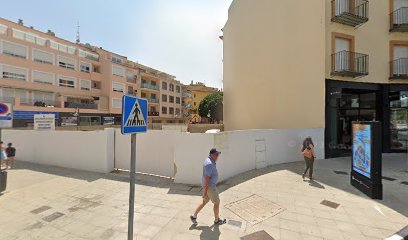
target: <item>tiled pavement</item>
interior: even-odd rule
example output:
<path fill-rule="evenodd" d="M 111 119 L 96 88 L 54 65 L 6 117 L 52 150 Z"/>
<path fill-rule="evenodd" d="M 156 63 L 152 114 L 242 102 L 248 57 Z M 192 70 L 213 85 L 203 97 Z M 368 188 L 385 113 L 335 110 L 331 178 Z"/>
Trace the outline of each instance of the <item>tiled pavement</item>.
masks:
<path fill-rule="evenodd" d="M 400 154 L 391 154 L 384 157 L 384 176 L 395 178 L 395 181 L 384 180 L 384 201 L 371 200 L 349 185 L 349 175 L 337 174 L 333 170 L 349 172 L 350 163 L 348 158 L 316 161 L 315 182 L 303 182 L 299 174 L 303 168 L 302 162 L 279 165 L 245 173 L 227 181 L 220 186 L 222 206 L 220 214 L 228 219 L 238 221 L 240 227 L 228 224 L 218 227 L 210 226 L 213 220 L 211 207 L 207 206 L 199 217 L 199 225 L 193 226 L 188 218 L 200 200 L 200 188 L 172 183 L 170 179 L 141 175 L 137 175 L 135 215 L 135 239 L 177 239 L 225 239 L 232 240 L 257 231 L 264 230 L 275 239 L 381 239 L 394 233 L 408 224 L 408 186 L 400 183 L 408 180 L 408 173 L 401 171 L 404 167 L 406 155 Z M 99 174 L 18 162 L 18 168 L 9 171 L 8 190 L 0 196 L 0 239 L 14 240 L 19 239 L 63 240 L 70 239 L 127 239 L 128 177 L 124 174 Z M 255 194 L 284 208 L 284 211 L 255 225 L 248 223 L 223 206 Z M 320 204 L 324 199 L 341 204 L 335 209 Z"/>

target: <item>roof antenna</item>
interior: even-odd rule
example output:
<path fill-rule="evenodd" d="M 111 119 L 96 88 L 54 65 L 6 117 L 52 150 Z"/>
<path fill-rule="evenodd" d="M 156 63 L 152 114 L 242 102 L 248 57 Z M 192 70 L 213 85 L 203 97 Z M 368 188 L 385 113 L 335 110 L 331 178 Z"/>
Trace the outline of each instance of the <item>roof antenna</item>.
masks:
<path fill-rule="evenodd" d="M 77 23 L 77 30 L 76 39 L 76 43 L 79 44 L 80 42 L 80 31 L 79 33 L 80 28 L 79 21 Z"/>

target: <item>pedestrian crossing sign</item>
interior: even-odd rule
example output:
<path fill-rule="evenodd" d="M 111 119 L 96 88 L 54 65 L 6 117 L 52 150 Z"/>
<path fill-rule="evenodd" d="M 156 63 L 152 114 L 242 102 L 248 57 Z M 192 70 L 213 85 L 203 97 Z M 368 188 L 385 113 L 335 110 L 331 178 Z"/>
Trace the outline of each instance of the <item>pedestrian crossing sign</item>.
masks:
<path fill-rule="evenodd" d="M 131 134 L 143 132 L 147 132 L 148 116 L 148 104 L 146 99 L 125 95 L 122 98 L 122 123 L 121 130 L 122 134 Z"/>

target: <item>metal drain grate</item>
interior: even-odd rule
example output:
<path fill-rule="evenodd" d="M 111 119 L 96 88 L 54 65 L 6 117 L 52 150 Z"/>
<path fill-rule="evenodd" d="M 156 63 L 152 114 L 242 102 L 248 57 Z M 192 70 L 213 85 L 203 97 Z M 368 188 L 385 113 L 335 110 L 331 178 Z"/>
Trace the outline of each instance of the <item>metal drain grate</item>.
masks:
<path fill-rule="evenodd" d="M 52 208 L 49 206 L 42 206 L 38 208 L 31 211 L 30 212 L 30 213 L 37 214 L 41 213 L 50 209 Z"/>
<path fill-rule="evenodd" d="M 257 232 L 241 237 L 241 240 L 273 240 L 275 239 L 266 232 L 264 231 L 260 231 L 258 232 Z"/>
<path fill-rule="evenodd" d="M 334 173 L 341 175 L 348 175 L 348 173 L 343 171 L 336 171 L 335 169 Z"/>
<path fill-rule="evenodd" d="M 43 218 L 42 219 L 47 222 L 51 222 L 63 216 L 64 216 L 64 214 L 60 212 L 56 212 Z"/>
<path fill-rule="evenodd" d="M 261 222 L 265 220 L 278 214 L 284 210 L 284 208 L 272 202 L 257 195 L 252 195 L 248 197 L 226 205 L 225 207 L 227 208 L 247 222 L 251 224 L 256 224 Z"/>
<path fill-rule="evenodd" d="M 336 209 L 340 206 L 340 204 L 326 200 L 323 200 L 320 204 L 324 205 L 328 207 L 330 207 Z"/>
<path fill-rule="evenodd" d="M 394 181 L 397 179 L 394 178 L 383 176 L 382 179 L 390 181 Z"/>

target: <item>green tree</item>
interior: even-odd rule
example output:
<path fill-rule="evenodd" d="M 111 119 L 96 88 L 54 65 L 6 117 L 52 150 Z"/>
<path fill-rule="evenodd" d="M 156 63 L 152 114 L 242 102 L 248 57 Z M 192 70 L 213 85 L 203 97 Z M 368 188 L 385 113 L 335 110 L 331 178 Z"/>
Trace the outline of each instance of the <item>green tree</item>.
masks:
<path fill-rule="evenodd" d="M 201 117 L 208 118 L 210 122 L 219 121 L 223 120 L 223 93 L 221 92 L 217 92 L 208 95 L 201 101 L 199 105 L 198 112 Z"/>

